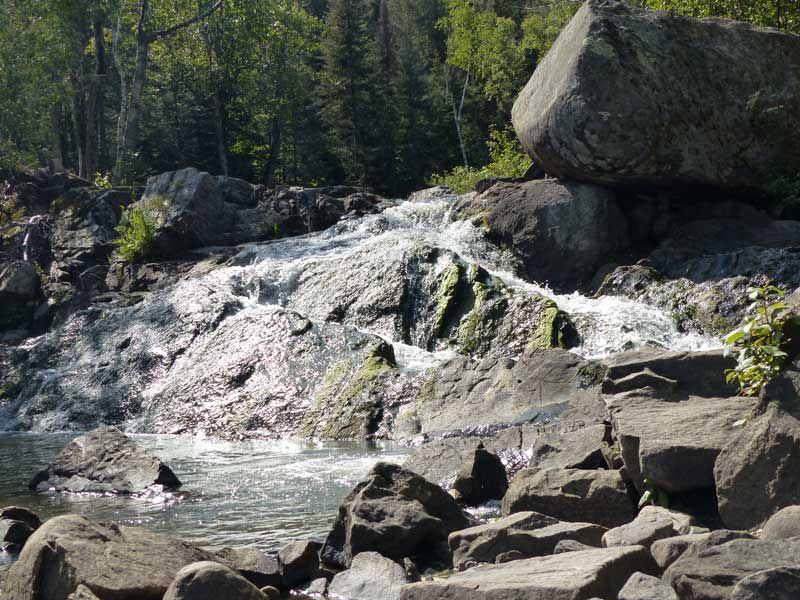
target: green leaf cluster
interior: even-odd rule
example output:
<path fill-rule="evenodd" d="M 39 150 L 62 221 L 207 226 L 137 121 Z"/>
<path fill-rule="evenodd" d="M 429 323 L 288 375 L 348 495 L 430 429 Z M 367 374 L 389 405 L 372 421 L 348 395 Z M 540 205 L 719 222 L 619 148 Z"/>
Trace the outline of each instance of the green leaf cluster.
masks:
<path fill-rule="evenodd" d="M 164 200 L 156 196 L 143 202 L 141 206 L 136 206 L 128 210 L 123 209 L 122 216 L 119 224 L 115 229 L 121 236 L 112 242 L 117 248 L 119 257 L 127 264 L 139 259 L 152 257 L 154 250 L 154 236 L 162 213 L 164 209 Z"/>
<path fill-rule="evenodd" d="M 784 366 L 788 356 L 783 349 L 788 341 L 783 331 L 789 321 L 800 325 L 800 315 L 792 314 L 789 307 L 784 301 L 785 294 L 783 290 L 771 285 L 749 288 L 747 293 L 751 302 L 743 325 L 725 336 L 726 351 L 737 351 L 737 366 L 726 371 L 726 379 L 729 383 L 738 382 L 741 393 L 746 396 L 756 396 L 766 384 L 778 374 Z"/>

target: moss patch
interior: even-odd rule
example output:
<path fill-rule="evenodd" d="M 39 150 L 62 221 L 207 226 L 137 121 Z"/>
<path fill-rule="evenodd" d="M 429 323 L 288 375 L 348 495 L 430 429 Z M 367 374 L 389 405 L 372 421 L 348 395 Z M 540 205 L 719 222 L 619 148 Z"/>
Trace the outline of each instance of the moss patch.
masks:
<path fill-rule="evenodd" d="M 432 336 L 434 339 L 440 337 L 449 312 L 455 298 L 459 283 L 461 278 L 462 268 L 458 263 L 452 263 L 445 272 L 440 283 L 438 296 L 437 309 L 433 325 Z"/>

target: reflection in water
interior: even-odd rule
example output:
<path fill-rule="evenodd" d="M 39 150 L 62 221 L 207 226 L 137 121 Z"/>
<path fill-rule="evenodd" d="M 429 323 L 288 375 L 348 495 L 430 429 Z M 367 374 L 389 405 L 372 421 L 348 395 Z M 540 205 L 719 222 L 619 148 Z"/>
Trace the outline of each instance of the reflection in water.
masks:
<path fill-rule="evenodd" d="M 195 437 L 159 436 L 134 436 L 138 443 L 158 456 L 173 469 L 184 484 L 179 493 L 140 498 L 87 495 L 37 494 L 27 491 L 27 481 L 73 438 L 73 434 L 11 434 L 0 434 L 0 506 L 17 505 L 30 507 L 43 518 L 69 513 L 81 513 L 95 520 L 113 521 L 122 525 L 141 526 L 211 548 L 252 545 L 273 552 L 290 539 L 322 539 L 329 529 L 341 500 L 378 460 L 402 463 L 404 449 L 351 443 L 311 444 L 296 442 L 225 442 Z M 0 565 L 11 558 L 0 554 Z"/>

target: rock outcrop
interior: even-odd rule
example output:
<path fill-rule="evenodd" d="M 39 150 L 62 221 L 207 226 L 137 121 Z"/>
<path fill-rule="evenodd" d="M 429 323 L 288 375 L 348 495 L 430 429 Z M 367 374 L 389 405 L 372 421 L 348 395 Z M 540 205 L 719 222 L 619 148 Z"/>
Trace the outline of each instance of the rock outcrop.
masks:
<path fill-rule="evenodd" d="M 779 176 L 794 176 L 800 168 L 800 145 L 794 132 L 800 127 L 800 86 L 775 65 L 800 67 L 800 42 L 795 35 L 730 21 L 690 19 L 669 13 L 645 10 L 614 0 L 590 0 L 580 9 L 538 67 L 513 107 L 512 120 L 523 146 L 539 165 L 554 176 L 603 184 L 666 186 L 710 186 L 726 190 L 761 189 Z"/>

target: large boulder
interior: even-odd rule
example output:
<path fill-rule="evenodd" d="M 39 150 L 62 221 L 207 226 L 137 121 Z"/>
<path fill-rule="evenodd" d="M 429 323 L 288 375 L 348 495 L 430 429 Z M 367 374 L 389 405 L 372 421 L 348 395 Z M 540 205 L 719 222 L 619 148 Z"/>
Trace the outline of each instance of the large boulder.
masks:
<path fill-rule="evenodd" d="M 800 170 L 800 145 L 794 132 L 800 128 L 800 84 L 773 65 L 784 65 L 788 71 L 800 69 L 800 38 L 772 29 L 759 29 L 747 24 L 718 20 L 695 20 L 670 13 L 644 10 L 616 0 L 590 0 L 580 9 L 538 67 L 513 107 L 512 121 L 525 149 L 546 171 L 555 176 L 604 184 L 641 184 L 661 186 L 705 185 L 730 190 L 763 188 L 780 176 L 792 176 Z"/>
<path fill-rule="evenodd" d="M 106 426 L 94 430 L 70 442 L 51 462 L 46 468 L 35 475 L 28 486 L 33 490 L 44 491 L 132 494 L 144 492 L 156 485 L 171 489 L 179 487 L 181 483 L 171 470 L 158 459 L 145 451 L 129 437 L 113 426 Z"/>
<path fill-rule="evenodd" d="M 794 600 L 800 596 L 800 566 L 769 569 L 752 574 L 745 577 L 737 583 L 731 595 L 729 600 Z"/>
<path fill-rule="evenodd" d="M 279 551 L 278 558 L 283 586 L 290 587 L 311 580 L 319 569 L 319 554 L 320 546 L 318 542 L 296 540 L 290 542 Z"/>
<path fill-rule="evenodd" d="M 800 385 L 800 367 L 794 365 L 763 388 L 758 408 L 753 417 L 741 431 L 729 441 L 720 454 L 714 470 L 720 515 L 728 528 L 747 529 L 758 527 L 781 508 L 800 504 Z"/>
<path fill-rule="evenodd" d="M 526 468 L 514 478 L 502 503 L 503 514 L 507 515 L 523 511 L 536 511 L 563 521 L 594 523 L 607 527 L 616 527 L 629 522 L 634 515 L 633 505 L 626 485 L 619 471 L 600 470 L 549 469 Z"/>
<path fill-rule="evenodd" d="M 410 583 L 403 566 L 375 552 L 362 552 L 354 557 L 350 568 L 335 575 L 328 589 L 328 593 L 334 597 L 344 598 L 348 600 L 399 600 L 402 585 Z"/>
<path fill-rule="evenodd" d="M 452 497 L 440 487 L 397 465 L 382 462 L 375 465 L 372 470 L 343 501 L 332 530 L 329 534 L 321 551 L 322 562 L 339 567 L 349 567 L 354 556 L 362 552 L 375 551 L 388 558 L 399 560 L 430 549 L 446 541 L 449 533 L 468 527 L 469 520 Z"/>
<path fill-rule="evenodd" d="M 3 591 L 3 600 L 64 600 L 82 584 L 102 600 L 161 600 L 180 569 L 194 562 L 215 560 L 211 554 L 184 542 L 138 528 L 95 523 L 81 516 L 69 515 L 54 518 L 48 521 L 31 536 L 17 561 L 8 572 Z"/>
<path fill-rule="evenodd" d="M 520 261 L 525 275 L 529 280 L 548 284 L 558 289 L 573 289 L 590 281 L 599 267 L 609 262 L 628 246 L 626 219 L 617 204 L 614 193 L 596 186 L 552 180 L 538 180 L 518 184 L 504 183 L 495 185 L 483 195 L 473 200 L 469 206 L 459 208 L 462 215 L 484 214 L 492 235 L 509 246 Z"/>
<path fill-rule="evenodd" d="M 229 568 L 219 563 L 204 561 L 189 565 L 180 570 L 164 595 L 163 600 L 217 600 L 223 598 L 234 598 L 238 600 L 267 600 L 267 597 L 252 584 Z"/>
<path fill-rule="evenodd" d="M 471 454 L 467 456 L 453 484 L 453 488 L 458 494 L 458 498 L 469 506 L 477 506 L 491 500 L 501 500 L 508 489 L 508 481 L 505 468 L 501 460 L 497 455 L 490 452 L 480 443 Z"/>
<path fill-rule="evenodd" d="M 559 542 L 569 540 L 597 548 L 606 529 L 594 524 L 562 522 L 537 512 L 520 512 L 500 520 L 451 533 L 447 540 L 453 555 L 453 566 L 457 569 L 462 569 L 473 563 L 494 563 L 503 553 L 516 552 L 521 559 L 552 554 Z"/>
<path fill-rule="evenodd" d="M 224 548 L 215 552 L 217 560 L 237 572 L 258 588 L 262 588 L 266 586 L 283 587 L 283 579 L 280 571 L 280 567 L 277 557 L 273 555 L 268 555 L 256 548 L 250 547 L 242 547 L 240 548 Z"/>
<path fill-rule="evenodd" d="M 594 596 L 608 600 L 614 599 L 627 581 L 636 571 L 655 575 L 657 568 L 645 548 L 635 547 L 590 550 L 515 561 L 498 565 L 480 566 L 439 581 L 413 584 L 403 587 L 401 600 L 524 600 L 588 599 Z"/>

